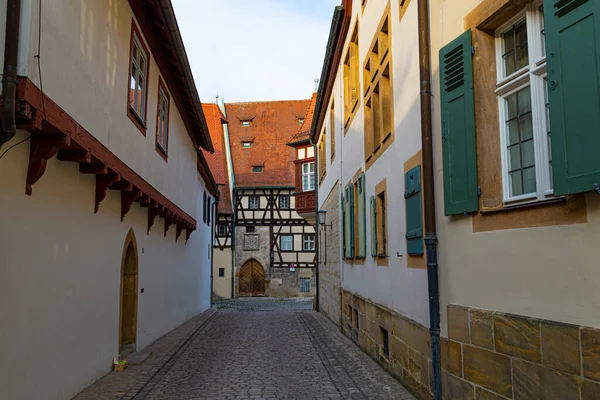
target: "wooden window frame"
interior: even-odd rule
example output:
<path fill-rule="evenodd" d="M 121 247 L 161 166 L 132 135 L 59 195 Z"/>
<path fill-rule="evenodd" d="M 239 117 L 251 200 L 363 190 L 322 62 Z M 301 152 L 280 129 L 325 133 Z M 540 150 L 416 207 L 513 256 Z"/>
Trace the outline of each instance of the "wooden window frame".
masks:
<path fill-rule="evenodd" d="M 316 239 L 315 234 L 303 234 L 302 237 L 302 247 L 303 251 L 315 251 L 316 249 Z M 312 248 L 307 248 L 305 244 L 310 243 L 310 238 L 312 238 Z M 307 238 L 309 239 L 307 242 Z"/>
<path fill-rule="evenodd" d="M 220 237 L 224 237 L 228 236 L 227 233 L 227 225 L 224 223 L 218 223 L 217 226 L 217 236 Z M 223 229 L 223 232 L 221 232 L 221 229 Z"/>
<path fill-rule="evenodd" d="M 319 185 L 320 187 L 326 175 L 327 165 L 326 148 L 326 144 L 327 136 L 324 127 L 321 135 L 321 139 L 318 146 L 319 172 Z"/>
<path fill-rule="evenodd" d="M 394 141 L 395 134 L 394 117 L 394 90 L 392 72 L 392 25 L 390 15 L 390 4 L 388 3 L 376 30 L 367 54 L 363 62 L 364 104 L 364 140 L 365 170 L 369 169 Z"/>
<path fill-rule="evenodd" d="M 497 82 L 495 93 L 498 99 L 498 104 L 501 152 L 503 203 L 512 205 L 533 202 L 544 201 L 553 197 L 552 180 L 550 165 L 551 155 L 549 151 L 548 132 L 546 117 L 546 76 L 546 58 L 543 50 L 542 15 L 539 9 L 541 3 L 537 1 L 526 6 L 495 31 L 495 39 Z M 529 99 L 531 108 L 532 142 L 534 149 L 534 165 L 536 188 L 535 192 L 512 195 L 509 170 L 507 114 L 507 99 L 527 88 L 531 89 Z M 502 35 L 521 21 L 526 21 L 526 32 L 528 39 L 528 65 L 507 76 L 504 69 L 505 65 L 503 56 L 506 52 Z M 523 168 L 522 154 L 520 152 L 521 166 Z"/>
<path fill-rule="evenodd" d="M 399 21 L 402 21 L 403 17 L 405 14 L 410 4 L 410 1 L 412 0 L 398 0 L 399 6 Z"/>
<path fill-rule="evenodd" d="M 378 217 L 376 230 L 377 234 L 377 258 L 383 258 L 387 260 L 388 252 L 388 233 L 387 231 L 388 227 L 387 220 L 388 212 L 387 201 L 388 199 L 386 187 L 386 181 L 385 179 L 376 185 L 375 190 L 376 208 Z"/>
<path fill-rule="evenodd" d="M 251 210 L 255 210 L 260 209 L 260 196 L 256 195 L 252 195 L 248 196 L 248 209 Z M 253 207 L 252 204 L 253 204 L 252 201 L 253 199 L 257 199 L 257 203 L 256 207 Z"/>
<path fill-rule="evenodd" d="M 129 64 L 127 84 L 127 103 L 126 101 L 127 116 L 144 136 L 146 136 L 147 126 L 147 111 L 150 68 L 150 63 L 151 59 L 149 50 L 142 35 L 135 22 L 132 17 L 131 25 L 130 44 L 130 51 L 128 60 Z M 143 51 L 146 57 L 145 80 L 145 90 L 142 94 L 143 106 L 143 116 L 139 116 L 130 104 L 131 100 L 131 80 L 133 60 L 133 56 L 134 44 L 137 42 L 140 46 L 140 50 Z"/>
<path fill-rule="evenodd" d="M 332 98 L 330 108 L 330 117 L 329 115 L 330 123 L 329 131 L 330 139 L 330 163 L 332 163 L 335 158 L 335 105 L 333 97 Z"/>
<path fill-rule="evenodd" d="M 159 75 L 158 83 L 157 100 L 156 132 L 155 150 L 164 160 L 166 163 L 168 160 L 168 150 L 169 134 L 170 112 L 170 96 L 165 84 Z M 166 117 L 163 135 L 165 143 L 164 149 L 160 142 L 160 133 L 161 111 L 161 94 L 164 95 L 166 102 Z"/>
<path fill-rule="evenodd" d="M 286 209 L 286 210 L 291 208 L 291 199 L 290 195 L 280 195 L 278 199 L 278 205 L 280 209 Z M 287 204 L 288 205 L 284 207 L 282 204 L 282 200 L 286 198 Z"/>
<path fill-rule="evenodd" d="M 311 162 L 306 162 L 302 163 L 301 169 L 301 173 L 302 183 L 301 181 L 302 192 L 307 192 L 315 190 L 315 176 L 314 165 L 315 165 L 314 161 L 309 161 Z M 310 183 L 312 181 L 312 188 L 311 185 L 305 188 L 304 181 L 304 177 L 305 175 L 309 177 L 309 181 Z M 305 165 L 309 165 L 312 164 L 313 166 L 313 170 L 311 174 L 310 169 L 310 165 L 309 167 L 309 171 L 305 173 L 304 168 Z M 312 180 L 310 180 L 311 176 Z"/>
<path fill-rule="evenodd" d="M 359 29 L 359 23 L 357 21 L 352 32 L 343 61 L 343 74 L 344 96 L 344 135 L 346 134 L 360 106 L 361 97 L 360 80 L 360 68 L 358 59 L 359 49 L 359 43 L 358 39 Z M 356 98 L 353 97 L 355 93 Z"/>
<path fill-rule="evenodd" d="M 282 253 L 287 252 L 294 252 L 294 235 L 292 234 L 281 234 L 279 238 L 279 242 L 280 250 Z M 291 238 L 291 242 L 290 240 L 291 245 L 291 249 L 284 249 L 283 246 L 283 239 L 288 237 Z"/>

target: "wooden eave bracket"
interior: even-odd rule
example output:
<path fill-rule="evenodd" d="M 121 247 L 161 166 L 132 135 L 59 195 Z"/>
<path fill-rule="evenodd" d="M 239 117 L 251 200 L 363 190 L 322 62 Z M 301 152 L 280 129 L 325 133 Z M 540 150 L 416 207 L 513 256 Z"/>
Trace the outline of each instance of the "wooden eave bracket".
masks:
<path fill-rule="evenodd" d="M 168 216 L 167 214 L 164 218 L 164 237 L 166 237 L 169 229 L 173 222 L 173 216 L 172 216 L 170 211 L 168 211 Z"/>
<path fill-rule="evenodd" d="M 176 242 L 177 242 L 182 232 L 183 228 L 183 221 L 178 221 L 176 225 Z"/>
<path fill-rule="evenodd" d="M 190 226 L 191 227 L 186 228 L 186 245 L 187 243 L 188 242 L 191 235 L 194 229 Z"/>
<path fill-rule="evenodd" d="M 47 166 L 47 160 L 53 157 L 57 153 L 59 149 L 68 147 L 71 141 L 69 136 L 61 135 L 36 135 L 31 138 L 30 149 L 30 154 L 26 180 L 26 187 L 25 192 L 28 196 L 32 194 L 32 185 L 36 183 L 44 174 Z"/>
<path fill-rule="evenodd" d="M 148 210 L 148 221 L 147 234 L 149 235 L 150 230 L 153 225 L 156 218 L 159 214 L 159 208 L 157 207 L 150 207 Z"/>
<path fill-rule="evenodd" d="M 127 191 L 121 191 L 121 223 L 124 219 L 125 215 L 129 212 L 134 201 L 136 199 L 142 195 L 141 190 L 137 188 L 133 188 L 133 190 Z"/>
<path fill-rule="evenodd" d="M 114 173 L 108 173 L 96 175 L 95 205 L 94 212 L 96 213 L 98 212 L 100 203 L 105 199 L 107 191 L 111 184 L 117 180 L 120 179 L 118 174 Z"/>

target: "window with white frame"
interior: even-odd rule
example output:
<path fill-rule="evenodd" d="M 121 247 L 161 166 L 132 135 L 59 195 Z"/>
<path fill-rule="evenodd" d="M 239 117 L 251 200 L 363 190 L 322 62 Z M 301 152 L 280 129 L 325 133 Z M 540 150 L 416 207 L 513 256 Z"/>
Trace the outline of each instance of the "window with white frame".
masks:
<path fill-rule="evenodd" d="M 289 209 L 290 207 L 290 196 L 288 195 L 280 195 L 279 198 L 279 208 L 284 209 Z"/>
<path fill-rule="evenodd" d="M 504 202 L 542 200 L 552 195 L 552 184 L 550 142 L 550 133 L 547 110 L 547 89 L 545 48 L 543 22 L 543 10 L 539 3 L 532 3 L 513 19 L 496 31 L 497 89 L 501 138 Z"/>
<path fill-rule="evenodd" d="M 280 238 L 280 243 L 281 251 L 293 251 L 293 236 L 291 235 L 282 235 Z"/>
<path fill-rule="evenodd" d="M 302 191 L 310 191 L 315 189 L 314 174 L 315 165 L 314 162 L 311 162 L 302 164 Z"/>
<path fill-rule="evenodd" d="M 146 102 L 147 80 L 148 57 L 136 33 L 134 31 L 131 55 L 131 68 L 129 105 L 133 111 L 141 121 L 145 123 Z"/>
<path fill-rule="evenodd" d="M 248 199 L 250 209 L 259 209 L 260 207 L 260 197 L 258 196 L 249 196 L 249 201 Z"/>
<path fill-rule="evenodd" d="M 303 235 L 303 250 L 306 251 L 314 251 L 315 249 L 315 235 L 310 234 L 307 234 Z"/>
<path fill-rule="evenodd" d="M 217 236 L 227 236 L 227 226 L 224 224 L 218 224 L 218 227 Z"/>
<path fill-rule="evenodd" d="M 158 108 L 158 112 L 157 119 L 158 117 L 157 136 L 157 144 L 160 149 L 167 155 L 168 137 L 168 130 L 169 108 L 169 98 L 161 84 L 159 84 Z"/>

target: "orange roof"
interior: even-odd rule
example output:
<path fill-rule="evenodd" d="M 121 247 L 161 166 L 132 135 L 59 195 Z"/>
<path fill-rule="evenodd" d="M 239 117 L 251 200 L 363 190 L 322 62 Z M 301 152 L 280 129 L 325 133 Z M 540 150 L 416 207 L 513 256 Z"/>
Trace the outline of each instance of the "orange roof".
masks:
<path fill-rule="evenodd" d="M 203 151 L 211 172 L 218 186 L 220 194 L 218 208 L 218 213 L 233 213 L 227 169 L 227 164 L 224 139 L 224 135 L 222 123 L 227 123 L 227 120 L 216 104 L 208 103 L 203 103 L 202 108 L 206 119 L 214 149 L 214 153 Z"/>
<path fill-rule="evenodd" d="M 290 101 L 273 101 L 230 103 L 226 104 L 227 115 L 230 121 L 229 132 L 231 151 L 234 164 L 235 187 L 294 186 L 294 149 L 286 145 L 291 137 L 298 131 L 298 121 L 304 117 L 311 100 L 292 100 Z M 242 142 L 250 142 L 250 148 L 242 148 Z M 253 167 L 262 167 L 262 172 L 253 172 Z M 249 121 L 249 126 L 243 126 L 241 121 Z"/>
<path fill-rule="evenodd" d="M 296 133 L 292 136 L 288 142 L 289 145 L 293 145 L 302 142 L 308 141 L 310 138 L 310 131 L 312 123 L 317 97 L 316 91 L 312 96 L 308 107 L 302 124 Z"/>

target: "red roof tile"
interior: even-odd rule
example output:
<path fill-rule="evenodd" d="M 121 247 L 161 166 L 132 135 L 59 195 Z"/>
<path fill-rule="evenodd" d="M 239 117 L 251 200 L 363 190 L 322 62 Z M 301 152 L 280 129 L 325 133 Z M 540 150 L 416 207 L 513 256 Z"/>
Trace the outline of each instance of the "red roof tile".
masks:
<path fill-rule="evenodd" d="M 305 116 L 310 100 L 294 100 L 292 101 L 276 101 L 254 102 L 230 103 L 226 104 L 227 116 L 230 122 L 229 127 L 230 144 L 234 166 L 235 187 L 286 186 L 294 187 L 294 149 L 286 145 L 292 135 L 298 132 L 298 121 Z M 251 148 L 242 148 L 243 141 L 252 141 Z M 252 172 L 253 167 L 263 166 L 262 172 Z M 250 126 L 242 126 L 242 121 L 250 121 Z"/>
<path fill-rule="evenodd" d="M 299 142 L 304 142 L 310 140 L 310 131 L 314 114 L 317 97 L 316 91 L 312 96 L 308 107 L 302 124 L 296 133 L 292 136 L 288 142 L 288 144 L 292 145 Z"/>
<path fill-rule="evenodd" d="M 212 174 L 219 188 L 220 195 L 218 209 L 218 213 L 233 213 L 227 169 L 227 164 L 224 139 L 224 135 L 222 123 L 228 122 L 216 104 L 207 103 L 201 105 L 206 119 L 214 149 L 214 153 L 203 151 L 204 155 L 206 159 Z"/>

